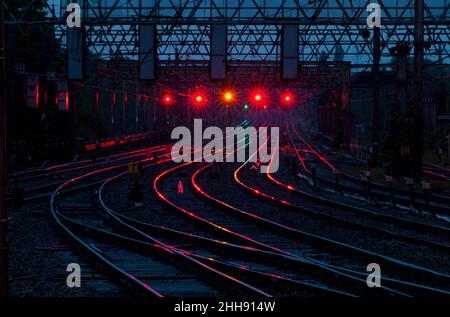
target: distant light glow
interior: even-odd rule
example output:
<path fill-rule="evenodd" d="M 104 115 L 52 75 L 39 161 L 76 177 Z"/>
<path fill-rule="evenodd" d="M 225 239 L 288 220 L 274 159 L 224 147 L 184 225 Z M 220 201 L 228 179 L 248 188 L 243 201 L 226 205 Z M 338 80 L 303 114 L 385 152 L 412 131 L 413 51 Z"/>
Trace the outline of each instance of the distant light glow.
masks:
<path fill-rule="evenodd" d="M 195 108 L 196 109 L 201 109 L 207 105 L 208 101 L 208 90 L 204 87 L 199 87 L 194 90 L 190 95 L 191 102 L 191 106 Z"/>
<path fill-rule="evenodd" d="M 281 96 L 281 102 L 284 106 L 285 107 L 290 107 L 294 104 L 295 100 L 294 94 L 293 93 L 289 91 L 285 91 Z"/>
<path fill-rule="evenodd" d="M 68 111 L 69 107 L 69 94 L 70 93 L 66 92 L 65 97 L 65 107 L 66 109 L 64 110 Z"/>
<path fill-rule="evenodd" d="M 36 105 L 36 107 L 39 107 L 39 84 L 37 83 L 35 87 L 35 95 L 36 101 L 35 99 Z"/>
<path fill-rule="evenodd" d="M 249 102 L 251 107 L 256 110 L 261 109 L 267 109 L 271 101 L 271 97 L 268 88 L 267 90 L 263 84 L 253 84 L 249 90 L 248 93 Z"/>
<path fill-rule="evenodd" d="M 226 88 L 222 88 L 219 93 L 219 98 L 222 103 L 226 105 L 230 105 L 236 102 L 237 98 L 237 94 L 235 90 L 233 88 L 229 87 L 224 87 Z"/>
<path fill-rule="evenodd" d="M 165 95 L 164 95 L 162 99 L 164 104 L 168 105 L 172 103 L 173 103 L 173 97 L 171 95 L 167 94 Z"/>

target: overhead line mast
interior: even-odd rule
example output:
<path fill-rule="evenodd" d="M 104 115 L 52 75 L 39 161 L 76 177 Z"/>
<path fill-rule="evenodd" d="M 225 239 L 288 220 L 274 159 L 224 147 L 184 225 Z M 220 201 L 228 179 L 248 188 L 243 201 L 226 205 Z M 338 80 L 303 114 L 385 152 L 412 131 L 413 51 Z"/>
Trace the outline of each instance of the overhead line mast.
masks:
<path fill-rule="evenodd" d="M 0 1 L 0 297 L 6 297 L 8 294 L 8 245 L 7 234 L 8 230 L 7 223 L 7 164 L 6 145 L 7 141 L 6 134 L 6 115 L 5 92 L 5 60 L 6 52 L 5 35 L 4 12 L 4 5 L 3 1 Z"/>

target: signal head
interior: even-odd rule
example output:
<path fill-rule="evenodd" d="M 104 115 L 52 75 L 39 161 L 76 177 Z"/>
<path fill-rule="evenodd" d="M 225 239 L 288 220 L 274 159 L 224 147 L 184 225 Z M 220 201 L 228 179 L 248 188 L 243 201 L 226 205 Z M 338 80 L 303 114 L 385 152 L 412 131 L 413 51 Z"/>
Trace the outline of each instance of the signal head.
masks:
<path fill-rule="evenodd" d="M 222 103 L 226 105 L 230 105 L 235 103 L 237 98 L 236 95 L 237 97 L 236 91 L 231 87 L 223 87 L 220 91 L 220 93 L 219 98 Z"/>
<path fill-rule="evenodd" d="M 207 89 L 203 87 L 199 87 L 194 90 L 190 95 L 190 97 L 191 105 L 197 109 L 201 109 L 205 107 L 207 105 L 208 101 L 208 94 Z"/>
<path fill-rule="evenodd" d="M 281 96 L 281 101 L 284 106 L 287 107 L 291 106 L 295 101 L 295 99 L 294 95 L 290 92 L 289 91 L 284 93 Z"/>
<path fill-rule="evenodd" d="M 252 108 L 256 110 L 261 109 L 265 106 L 269 106 L 271 97 L 270 91 L 263 86 L 265 85 L 259 84 L 253 84 L 248 91 L 249 103 Z"/>
<path fill-rule="evenodd" d="M 164 95 L 162 99 L 164 104 L 168 105 L 172 103 L 173 101 L 173 99 L 171 95 L 165 94 L 167 95 Z"/>

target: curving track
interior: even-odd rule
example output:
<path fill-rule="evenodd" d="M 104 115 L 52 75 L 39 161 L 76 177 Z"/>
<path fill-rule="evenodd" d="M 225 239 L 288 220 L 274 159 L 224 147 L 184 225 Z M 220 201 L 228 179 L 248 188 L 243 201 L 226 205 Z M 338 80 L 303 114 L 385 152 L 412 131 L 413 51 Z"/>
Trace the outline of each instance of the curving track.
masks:
<path fill-rule="evenodd" d="M 310 219 L 298 221 L 298 217 L 292 214 L 292 207 L 298 207 L 284 199 L 266 194 L 260 187 L 253 187 L 243 183 L 240 178 L 239 174 L 243 171 L 245 164 L 237 169 L 234 173 L 234 180 L 252 195 L 263 199 L 268 203 L 268 207 L 264 208 L 260 203 L 258 208 L 250 207 L 253 212 L 236 207 L 237 204 L 242 205 L 244 200 L 250 206 L 258 206 L 257 202 L 249 202 L 250 197 L 242 198 L 237 191 L 232 191 L 232 183 L 228 188 L 227 195 L 220 194 L 226 202 L 204 192 L 195 181 L 196 174 L 194 177 L 193 186 L 207 198 L 214 201 L 228 210 L 248 218 L 254 223 L 258 223 L 262 226 L 268 227 L 277 232 L 282 232 L 286 235 L 295 237 L 304 241 L 313 241 L 320 244 L 322 248 L 326 247 L 337 248 L 344 252 L 353 254 L 364 255 L 370 259 L 380 261 L 386 262 L 385 267 L 389 265 L 403 267 L 396 272 L 397 276 L 407 276 L 411 273 L 403 274 L 405 269 L 416 271 L 421 271 L 426 275 L 422 277 L 422 281 L 426 281 L 434 275 L 442 279 L 441 284 L 443 289 L 436 292 L 447 293 L 448 276 L 446 274 L 420 267 L 415 264 L 399 261 L 397 259 L 347 244 L 342 243 L 316 234 L 312 234 L 298 229 L 293 223 L 301 227 L 308 226 L 313 227 Z M 412 285 L 410 281 L 398 279 L 392 283 Z M 421 282 L 416 285 L 419 289 L 428 288 L 427 283 Z M 344 267 L 340 267 L 332 266 L 343 271 L 349 272 L 348 268 L 353 269 L 352 266 Z M 280 210 L 272 207 L 275 202 L 284 208 Z M 355 271 L 356 275 L 362 275 L 362 266 L 359 266 L 359 272 Z M 336 262 L 326 258 L 321 264 L 328 262 Z M 255 176 L 248 177 L 255 183 Z M 290 192 L 293 188 L 285 188 Z M 415 275 L 419 276 L 422 274 L 416 272 Z M 210 186 L 207 188 L 214 188 L 217 186 Z M 236 205 L 233 204 L 228 201 L 234 201 Z"/>
<path fill-rule="evenodd" d="M 333 192 L 331 184 L 320 178 L 320 187 L 315 188 L 308 179 L 313 161 L 332 172 L 337 169 L 299 133 L 294 124 L 287 123 L 283 129 L 288 136 L 289 147 L 293 149 L 300 167 L 300 177 L 291 173 L 283 163 L 287 146 L 281 147 L 280 170 L 273 174 L 255 173 L 250 167 L 252 162 L 212 164 L 194 162 L 175 164 L 170 157 L 170 144 L 162 145 L 102 157 L 92 166 L 90 159 L 17 173 L 20 183 L 26 186 L 26 203 L 50 198 L 50 212 L 59 233 L 70 241 L 74 250 L 86 258 L 100 274 L 129 294 L 154 297 L 171 296 L 217 296 L 226 295 L 257 296 L 387 296 L 449 296 L 450 269 L 448 265 L 450 226 L 439 219 L 424 218 L 370 205 L 357 195 L 339 195 Z M 131 161 L 139 161 L 146 172 L 142 178 L 145 198 L 142 207 L 128 204 L 126 187 L 130 180 L 126 165 Z M 374 261 L 382 267 L 382 287 L 368 288 L 366 266 Z M 258 123 L 262 126 L 285 125 L 278 117 Z M 248 148 L 250 140 L 239 140 L 238 146 Z M 176 187 L 181 180 L 185 191 L 179 194 Z M 343 189 L 350 192 L 352 187 L 346 183 Z M 247 126 L 251 122 L 245 121 L 242 126 Z"/>

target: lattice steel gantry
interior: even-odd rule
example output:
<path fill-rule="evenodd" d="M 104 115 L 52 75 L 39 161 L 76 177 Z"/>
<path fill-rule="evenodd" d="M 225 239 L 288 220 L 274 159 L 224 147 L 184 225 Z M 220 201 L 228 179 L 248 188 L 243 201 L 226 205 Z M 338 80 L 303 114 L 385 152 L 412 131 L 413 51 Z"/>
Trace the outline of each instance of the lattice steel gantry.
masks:
<path fill-rule="evenodd" d="M 361 36 L 367 28 L 366 21 L 368 13 L 365 8 L 370 1 L 364 0 L 260 0 L 101 0 L 97 1 L 79 0 L 82 11 L 82 22 L 87 32 L 87 44 L 92 53 L 104 58 L 112 59 L 118 56 L 136 59 L 138 54 L 138 24 L 156 24 L 158 29 L 158 52 L 160 60 L 173 60 L 177 58 L 189 60 L 205 60 L 209 58 L 210 24 L 223 23 L 228 25 L 228 55 L 230 61 L 259 61 L 277 60 L 279 53 L 279 36 L 281 24 L 300 24 L 299 41 L 300 61 L 316 61 L 319 57 L 331 59 L 337 50 L 343 53 L 345 60 L 351 61 L 354 67 L 367 65 L 372 62 L 373 51 L 370 37 Z M 413 45 L 414 29 L 414 0 L 375 0 L 381 7 L 382 24 L 380 45 L 381 51 L 381 64 L 389 64 L 391 57 L 389 49 L 401 41 Z M 449 0 L 425 0 L 425 25 L 424 36 L 427 60 L 436 64 L 450 64 L 450 27 Z M 72 1 L 50 0 L 31 0 L 20 16 L 7 14 L 5 23 L 22 25 L 33 24 L 50 24 L 54 25 L 56 35 L 63 45 L 66 34 L 65 16 L 67 3 Z M 33 10 L 34 3 L 44 3 L 48 13 L 46 18 L 40 21 L 31 21 L 26 19 L 26 10 Z"/>

